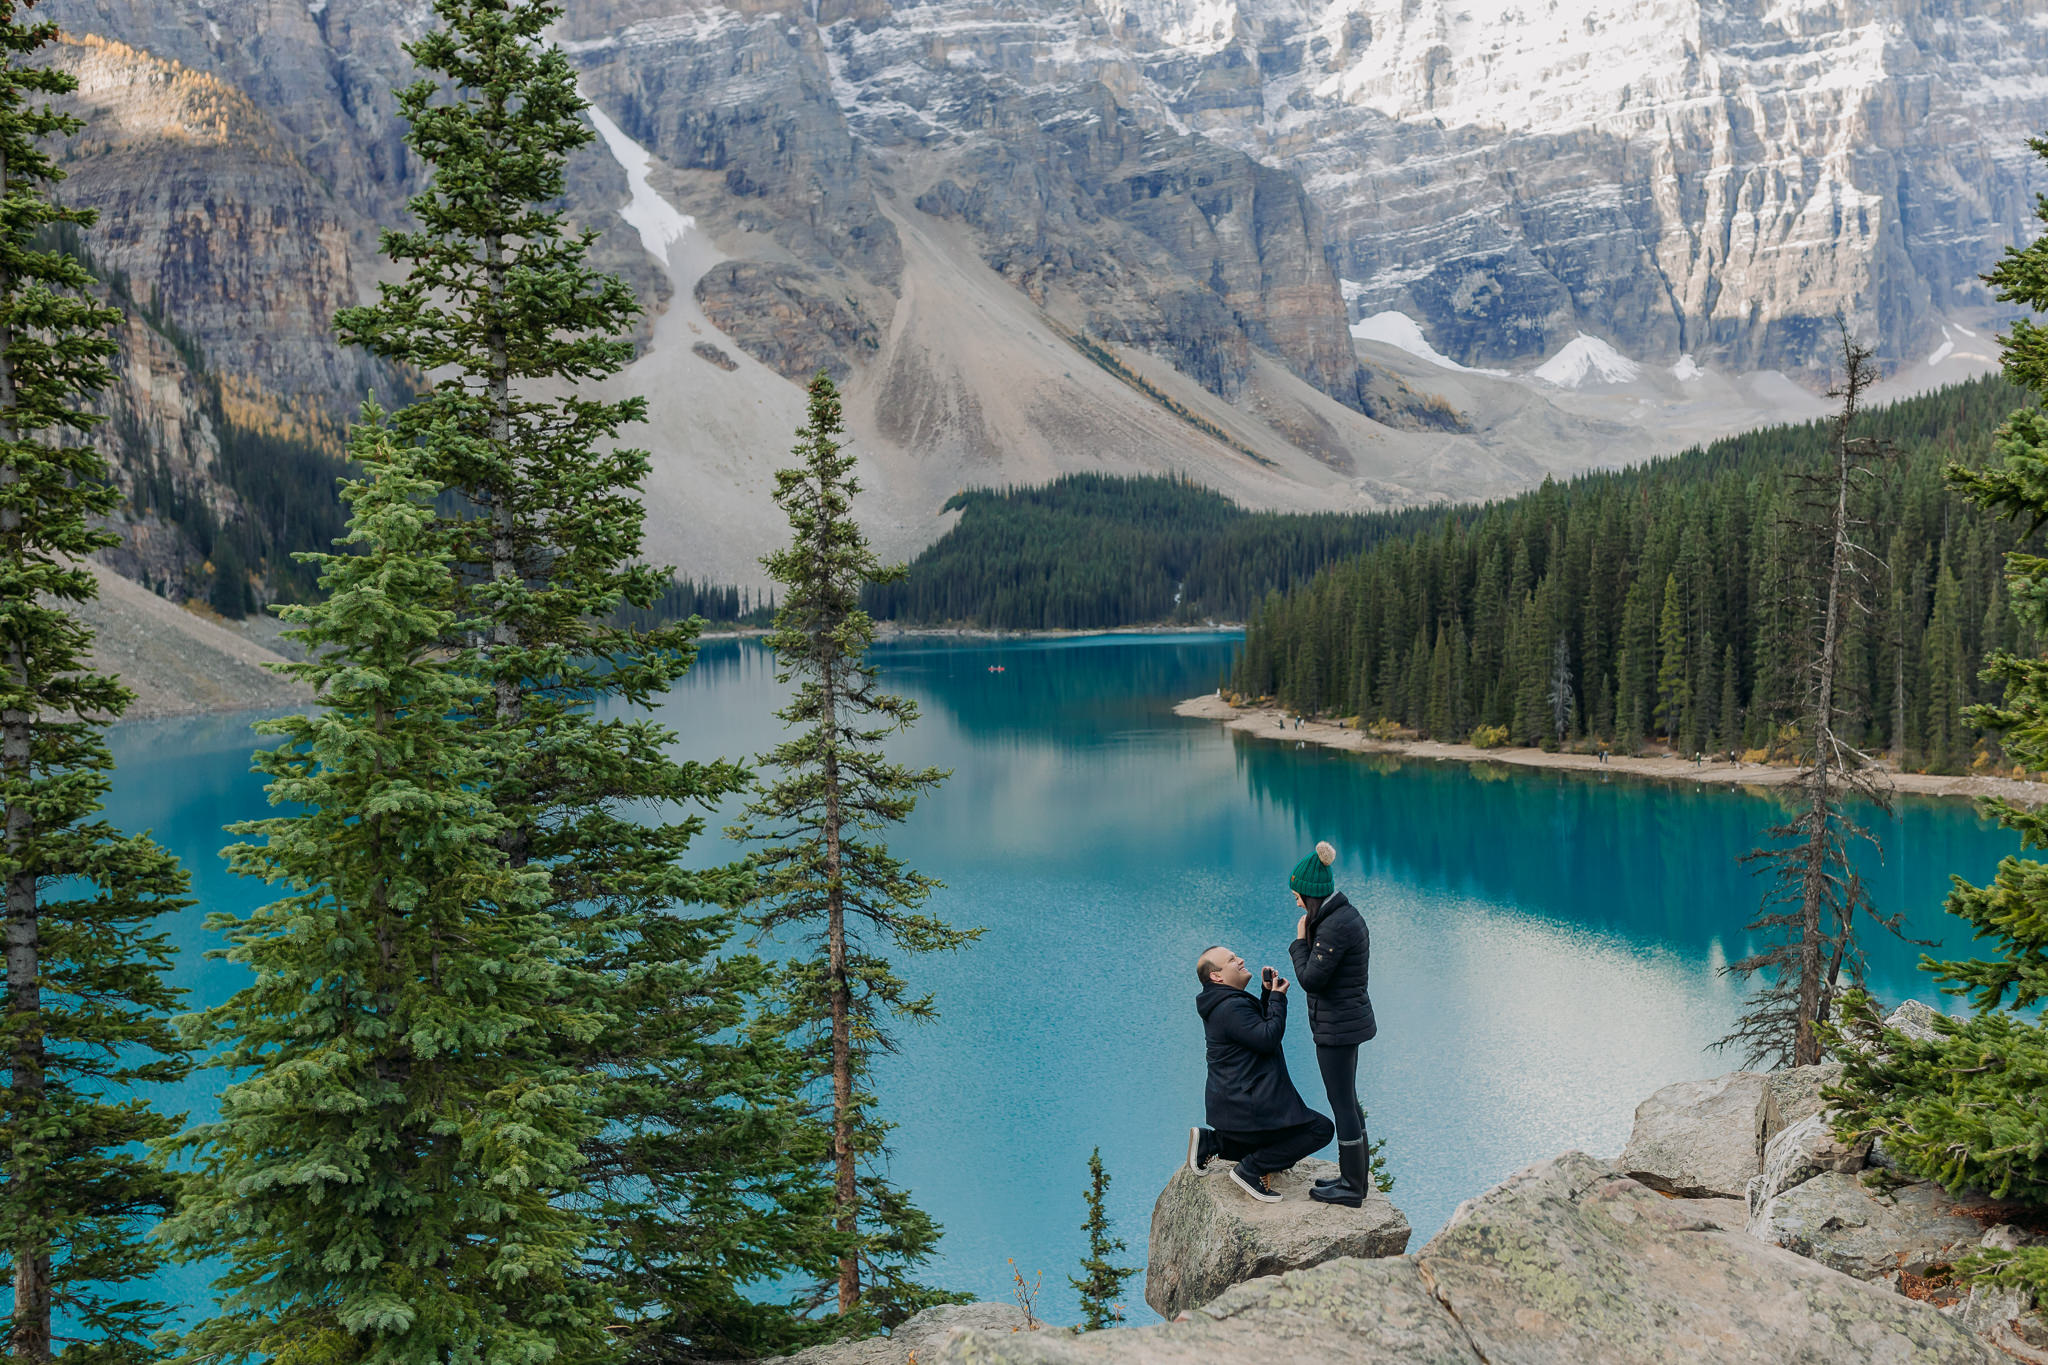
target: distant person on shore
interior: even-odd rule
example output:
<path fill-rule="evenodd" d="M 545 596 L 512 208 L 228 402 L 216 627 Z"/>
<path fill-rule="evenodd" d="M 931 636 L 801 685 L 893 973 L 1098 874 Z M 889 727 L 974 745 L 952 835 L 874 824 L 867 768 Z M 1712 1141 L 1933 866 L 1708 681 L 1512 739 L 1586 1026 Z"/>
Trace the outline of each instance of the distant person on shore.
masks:
<path fill-rule="evenodd" d="M 1262 991 L 1256 999 L 1246 990 L 1252 976 L 1241 956 L 1218 944 L 1204 951 L 1195 965 L 1201 989 L 1196 1002 L 1207 1040 L 1206 1116 L 1209 1126 L 1190 1129 L 1187 1161 L 1190 1169 L 1200 1173 L 1216 1155 L 1235 1161 L 1229 1178 L 1251 1197 L 1262 1202 L 1278 1202 L 1281 1196 L 1269 1187 L 1269 1179 L 1327 1144 L 1335 1131 L 1331 1121 L 1307 1108 L 1290 1079 L 1282 1050 L 1288 982 L 1270 967 L 1261 968 Z"/>
<path fill-rule="evenodd" d="M 1290 955 L 1307 998 L 1311 1030 L 1328 1100 L 1335 1120 L 1340 1176 L 1333 1182 L 1319 1182 L 1310 1195 L 1318 1201 L 1357 1207 L 1372 1193 L 1367 1136 L 1356 1087 L 1358 1047 L 1376 1036 L 1376 1022 L 1368 991 L 1370 940 L 1366 923 L 1344 895 L 1335 891 L 1332 870 L 1334 848 L 1321 841 L 1295 867 L 1288 882 L 1301 913 Z"/>

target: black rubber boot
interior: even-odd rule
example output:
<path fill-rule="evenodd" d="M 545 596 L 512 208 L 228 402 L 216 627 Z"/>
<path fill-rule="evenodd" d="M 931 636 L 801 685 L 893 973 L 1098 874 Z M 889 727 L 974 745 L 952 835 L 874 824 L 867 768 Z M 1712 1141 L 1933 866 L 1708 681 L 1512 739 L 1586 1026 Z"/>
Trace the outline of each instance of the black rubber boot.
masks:
<path fill-rule="evenodd" d="M 1320 1178 L 1314 1182 L 1312 1188 L 1332 1188 L 1338 1185 L 1350 1183 L 1348 1175 L 1342 1173 L 1341 1159 L 1343 1147 L 1340 1142 L 1340 1176 Z M 1360 1112 L 1360 1122 L 1361 1146 L 1366 1145 L 1367 1134 L 1364 1125 L 1364 1112 L 1361 1105 Z"/>
<path fill-rule="evenodd" d="M 1319 1186 L 1311 1188 L 1311 1198 L 1318 1202 L 1356 1208 L 1362 1206 L 1366 1196 L 1368 1176 L 1367 1172 L 1366 1141 L 1363 1136 L 1354 1142 L 1339 1142 L 1338 1151 L 1341 1176 L 1339 1183 L 1327 1187 Z"/>

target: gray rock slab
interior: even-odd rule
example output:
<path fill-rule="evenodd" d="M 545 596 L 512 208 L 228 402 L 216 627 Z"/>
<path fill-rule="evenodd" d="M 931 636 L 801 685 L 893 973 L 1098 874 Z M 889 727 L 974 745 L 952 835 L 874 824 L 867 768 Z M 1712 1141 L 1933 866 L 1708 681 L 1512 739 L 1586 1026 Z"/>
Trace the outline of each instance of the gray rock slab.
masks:
<path fill-rule="evenodd" d="M 1939 1034 L 1934 1025 L 1936 1010 L 1920 1000 L 1906 1000 L 1884 1021 L 1887 1028 L 1900 1032 L 1917 1041 L 1930 1042 L 1938 1038 Z"/>
<path fill-rule="evenodd" d="M 1667 1199 L 1583 1153 L 1570 1153 L 1530 1168 L 1465 1206 L 1417 1256 L 1423 1275 L 1487 1361 L 1500 1365 L 1694 1365 L 1705 1362 L 1781 1365 L 1864 1362 L 1880 1365 L 1980 1365 L 1997 1357 L 1967 1332 L 1929 1308 L 1698 1217 L 1688 1201 Z"/>
<path fill-rule="evenodd" d="M 1349 1259 L 1240 1284 L 1177 1322 L 1091 1333 L 960 1333 L 941 1348 L 934 1365 L 1204 1365 L 1484 1365 L 1457 1323 L 1431 1295 L 1413 1258 L 1401 1257 L 1367 1260 Z"/>
<path fill-rule="evenodd" d="M 1766 1073 L 1767 1102 L 1763 1137 L 1766 1144 L 1780 1131 L 1824 1110 L 1827 1106 L 1820 1094 L 1822 1087 L 1838 1083 L 1844 1069 L 1840 1062 L 1827 1062 L 1815 1065 L 1789 1068 Z"/>
<path fill-rule="evenodd" d="M 1745 1198 L 1750 1179 L 1759 1173 L 1768 1089 L 1763 1073 L 1736 1072 L 1707 1080 L 1677 1083 L 1663 1088 L 1637 1106 L 1632 1134 L 1619 1162 L 1621 1171 L 1647 1186 L 1688 1198 Z"/>
<path fill-rule="evenodd" d="M 2010 1327 L 2034 1306 L 2031 1297 L 2023 1289 L 1995 1286 L 1972 1287 L 1963 1299 L 1940 1309 L 1944 1315 L 1976 1334 L 1985 1335 Z"/>
<path fill-rule="evenodd" d="M 1841 1142 L 1835 1135 L 1825 1114 L 1813 1113 L 1779 1132 L 1765 1144 L 1762 1172 L 1750 1180 L 1746 1205 L 1752 1220 L 1772 1198 L 1822 1173 L 1854 1173 L 1863 1170 L 1870 1146 L 1868 1138 L 1853 1145 Z"/>
<path fill-rule="evenodd" d="M 1013 1304 L 979 1302 L 959 1305 L 941 1305 L 920 1312 L 902 1323 L 893 1334 L 815 1346 L 790 1356 L 758 1362 L 754 1365 L 909 1365 L 913 1356 L 921 1364 L 936 1359 L 942 1346 L 957 1330 L 972 1329 L 995 1336 L 1025 1331 L 1026 1319 L 1021 1309 Z"/>
<path fill-rule="evenodd" d="M 1715 1224 L 1721 1227 L 1740 1232 L 1745 1231 L 1748 1220 L 1748 1206 L 1744 1200 L 1712 1198 L 1684 1200 L 1684 1207 L 1688 1216 Z"/>
<path fill-rule="evenodd" d="M 1406 1217 L 1382 1194 L 1376 1193 L 1357 1209 L 1317 1203 L 1308 1196 L 1313 1180 L 1338 1174 L 1336 1164 L 1311 1158 L 1275 1178 L 1270 1186 L 1283 1196 L 1280 1204 L 1255 1201 L 1229 1179 L 1230 1162 L 1214 1159 L 1203 1174 L 1180 1168 L 1155 1202 L 1149 1238 L 1146 1301 L 1165 1318 L 1212 1301 L 1234 1284 L 1347 1257 L 1373 1258 L 1398 1255 L 1406 1249 L 1412 1231 Z"/>
<path fill-rule="evenodd" d="M 1992 1201 L 1951 1196 L 1932 1183 L 1911 1184 L 1885 1196 L 1874 1192 L 1856 1175 L 1825 1171 L 1764 1202 L 1752 1218 L 1749 1232 L 1760 1241 L 1784 1248 L 1859 1279 L 1880 1280 L 1894 1278 L 1901 1269 L 1924 1275 L 1930 1267 L 1949 1264 L 1980 1244 L 1987 1217 L 1996 1218 Z"/>

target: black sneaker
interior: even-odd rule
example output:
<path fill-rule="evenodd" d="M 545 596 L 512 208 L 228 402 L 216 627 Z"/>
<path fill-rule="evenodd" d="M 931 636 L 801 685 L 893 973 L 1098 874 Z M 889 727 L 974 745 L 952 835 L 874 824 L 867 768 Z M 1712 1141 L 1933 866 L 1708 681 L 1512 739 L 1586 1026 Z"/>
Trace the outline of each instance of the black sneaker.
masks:
<path fill-rule="evenodd" d="M 1242 1170 L 1241 1165 L 1234 1165 L 1230 1172 L 1230 1179 L 1253 1198 L 1262 1202 L 1281 1202 L 1281 1195 L 1270 1190 L 1267 1183 L 1270 1177 L 1265 1175 L 1247 1176 Z"/>
<path fill-rule="evenodd" d="M 1209 1161 L 1218 1154 L 1219 1148 L 1213 1131 L 1196 1125 L 1190 1129 L 1187 1160 L 1188 1168 L 1197 1174 L 1204 1171 Z"/>

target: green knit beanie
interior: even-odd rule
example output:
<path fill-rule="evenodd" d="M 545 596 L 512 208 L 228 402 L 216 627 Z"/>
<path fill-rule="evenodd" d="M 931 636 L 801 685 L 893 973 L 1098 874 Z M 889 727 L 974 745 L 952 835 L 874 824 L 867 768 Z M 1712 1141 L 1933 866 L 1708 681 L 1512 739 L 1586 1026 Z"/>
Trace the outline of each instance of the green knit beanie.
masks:
<path fill-rule="evenodd" d="M 1335 890 L 1330 866 L 1334 859 L 1334 849 L 1328 842 L 1319 842 L 1313 851 L 1295 866 L 1289 880 L 1289 889 L 1305 897 L 1326 898 Z"/>

